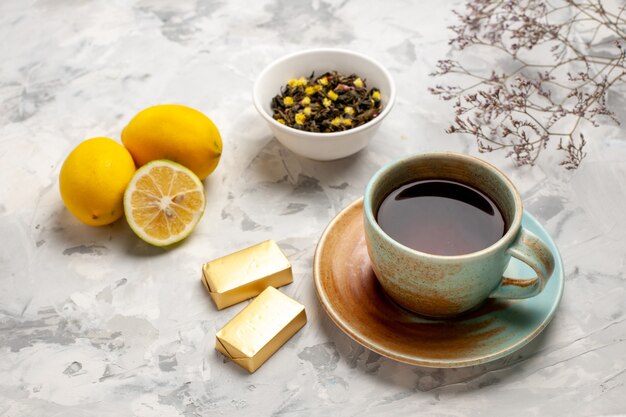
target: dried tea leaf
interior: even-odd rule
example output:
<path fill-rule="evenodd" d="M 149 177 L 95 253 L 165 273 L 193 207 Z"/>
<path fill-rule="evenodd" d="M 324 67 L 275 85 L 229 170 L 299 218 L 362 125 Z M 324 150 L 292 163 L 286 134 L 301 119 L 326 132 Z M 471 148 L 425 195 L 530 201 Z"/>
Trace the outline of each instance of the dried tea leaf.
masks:
<path fill-rule="evenodd" d="M 307 78 L 291 79 L 272 100 L 271 105 L 274 119 L 287 126 L 304 131 L 328 133 L 344 131 L 365 124 L 379 115 L 382 110 L 382 104 L 380 92 L 377 88 L 368 89 L 366 81 L 355 74 L 346 75 L 333 71 L 322 74 L 316 78 L 314 72 Z"/>

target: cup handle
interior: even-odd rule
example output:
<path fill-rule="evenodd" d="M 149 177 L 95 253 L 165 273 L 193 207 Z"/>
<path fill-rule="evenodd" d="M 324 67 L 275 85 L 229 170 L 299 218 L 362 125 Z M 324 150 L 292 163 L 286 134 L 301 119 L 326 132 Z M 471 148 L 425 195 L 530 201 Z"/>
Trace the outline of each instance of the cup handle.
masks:
<path fill-rule="evenodd" d="M 522 228 L 511 246 L 507 249 L 507 253 L 527 264 L 534 270 L 537 275 L 535 278 L 525 279 L 521 279 L 502 277 L 499 285 L 488 297 L 492 298 L 523 299 L 533 297 L 541 292 L 552 275 L 555 267 L 555 261 L 551 251 L 545 243 L 535 235 L 527 230 Z"/>

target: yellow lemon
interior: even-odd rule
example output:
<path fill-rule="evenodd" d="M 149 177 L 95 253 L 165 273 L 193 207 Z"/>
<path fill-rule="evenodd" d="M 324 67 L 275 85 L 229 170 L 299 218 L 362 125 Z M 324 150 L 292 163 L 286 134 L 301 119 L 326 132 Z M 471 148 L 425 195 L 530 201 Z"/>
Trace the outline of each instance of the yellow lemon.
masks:
<path fill-rule="evenodd" d="M 190 170 L 179 164 L 166 160 L 157 160 L 149 163 L 138 169 L 129 184 L 124 195 L 124 206 L 126 218 L 132 230 L 143 240 L 155 246 L 166 246 L 184 239 L 191 233 L 204 212 L 205 202 L 204 188 L 197 176 Z"/>
<path fill-rule="evenodd" d="M 150 107 L 139 112 L 128 124 L 122 132 L 122 142 L 130 152 L 138 166 L 142 166 L 151 161 L 162 159 L 172 160 L 190 169 L 202 180 L 215 170 L 222 152 L 222 142 L 218 129 L 210 119 L 202 113 L 186 106 L 169 104 Z"/>
<path fill-rule="evenodd" d="M 135 171 L 135 166 L 132 156 L 122 145 L 109 138 L 97 137 L 85 141 L 80 144 L 68 155 L 61 169 L 59 180 L 61 196 L 65 205 L 70 212 L 83 223 L 90 225 L 97 226 L 109 224 L 120 218 L 123 214 L 123 198 L 124 192 Z"/>

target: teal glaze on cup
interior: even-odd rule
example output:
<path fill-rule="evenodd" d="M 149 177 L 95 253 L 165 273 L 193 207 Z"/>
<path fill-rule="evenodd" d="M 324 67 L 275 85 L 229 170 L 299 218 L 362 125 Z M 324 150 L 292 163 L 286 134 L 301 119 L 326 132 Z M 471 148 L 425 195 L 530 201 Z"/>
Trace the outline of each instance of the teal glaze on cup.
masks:
<path fill-rule="evenodd" d="M 475 308 L 488 298 L 501 298 L 518 299 L 532 297 L 540 293 L 553 272 L 555 261 L 547 245 L 535 235 L 522 227 L 523 208 L 521 198 L 512 182 L 500 171 L 493 166 L 475 157 L 451 152 L 440 152 L 414 155 L 388 164 L 375 173 L 366 187 L 364 199 L 364 220 L 366 244 L 376 277 L 387 294 L 401 306 L 419 314 L 434 317 L 448 317 L 457 315 Z M 428 179 L 443 179 L 457 181 L 474 187 L 486 193 L 499 206 L 508 227 L 503 237 L 492 245 L 480 251 L 457 256 L 442 256 L 421 252 L 400 244 L 384 232 L 376 221 L 377 210 L 384 199 L 391 191 L 408 182 Z M 518 279 L 502 276 L 512 256 L 528 264 L 538 276 L 528 279 Z"/>

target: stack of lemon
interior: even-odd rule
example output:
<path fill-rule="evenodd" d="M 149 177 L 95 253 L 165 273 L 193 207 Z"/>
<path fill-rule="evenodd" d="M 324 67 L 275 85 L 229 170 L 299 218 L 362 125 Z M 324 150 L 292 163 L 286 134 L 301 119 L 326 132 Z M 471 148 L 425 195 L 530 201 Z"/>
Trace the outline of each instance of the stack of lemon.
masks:
<path fill-rule="evenodd" d="M 211 120 L 201 112 L 181 105 L 160 105 L 145 109 L 136 115 L 122 131 L 123 146 L 112 139 L 101 137 L 86 140 L 77 146 L 67 157 L 60 171 L 60 188 L 61 196 L 68 210 L 83 223 L 95 226 L 110 224 L 125 214 L 126 220 L 134 232 L 144 241 L 157 246 L 165 246 L 180 241 L 190 234 L 203 214 L 206 200 L 202 180 L 214 171 L 220 159 L 222 148 L 222 141 L 218 130 Z"/>

